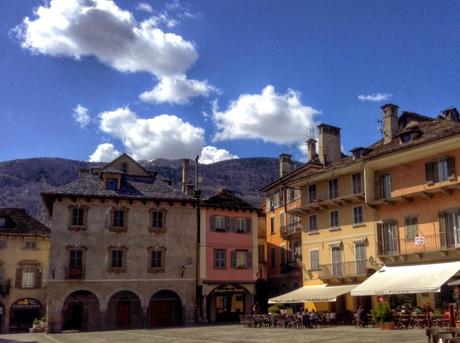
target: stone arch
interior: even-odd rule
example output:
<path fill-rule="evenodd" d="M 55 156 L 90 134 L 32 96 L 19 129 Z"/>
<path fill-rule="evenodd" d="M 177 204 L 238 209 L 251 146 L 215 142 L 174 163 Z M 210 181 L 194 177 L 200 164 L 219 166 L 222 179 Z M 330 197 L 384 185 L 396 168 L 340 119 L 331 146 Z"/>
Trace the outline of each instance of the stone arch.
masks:
<path fill-rule="evenodd" d="M 127 329 L 142 328 L 144 325 L 144 319 L 140 297 L 134 292 L 130 290 L 121 290 L 112 294 L 107 303 L 105 314 L 105 329 Z"/>
<path fill-rule="evenodd" d="M 44 315 L 44 307 L 39 300 L 31 298 L 21 298 L 12 303 L 10 307 L 10 320 L 9 331 L 28 331 L 32 326 L 34 319 L 41 319 Z"/>
<path fill-rule="evenodd" d="M 99 329 L 101 320 L 99 299 L 92 291 L 86 290 L 78 290 L 70 293 L 66 298 L 63 304 L 62 313 L 62 326 L 64 330 L 68 330 L 91 331 Z"/>
<path fill-rule="evenodd" d="M 183 314 L 182 301 L 179 295 L 175 292 L 171 290 L 165 289 L 154 293 L 150 299 L 148 313 L 149 322 L 148 323 L 150 327 L 159 327 L 178 326 L 183 324 Z"/>

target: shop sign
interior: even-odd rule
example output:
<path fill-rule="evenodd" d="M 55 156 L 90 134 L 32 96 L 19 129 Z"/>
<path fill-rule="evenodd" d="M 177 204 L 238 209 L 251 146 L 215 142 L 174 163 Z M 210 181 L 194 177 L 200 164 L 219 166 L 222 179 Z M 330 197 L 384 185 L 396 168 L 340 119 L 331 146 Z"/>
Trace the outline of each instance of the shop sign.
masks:
<path fill-rule="evenodd" d="M 41 308 L 41 306 L 40 302 L 34 299 L 27 298 L 23 298 L 14 303 L 12 306 L 15 309 L 24 309 Z"/>
<path fill-rule="evenodd" d="M 425 245 L 425 237 L 423 236 L 416 236 L 415 239 L 415 244 L 416 246 L 420 246 Z"/>

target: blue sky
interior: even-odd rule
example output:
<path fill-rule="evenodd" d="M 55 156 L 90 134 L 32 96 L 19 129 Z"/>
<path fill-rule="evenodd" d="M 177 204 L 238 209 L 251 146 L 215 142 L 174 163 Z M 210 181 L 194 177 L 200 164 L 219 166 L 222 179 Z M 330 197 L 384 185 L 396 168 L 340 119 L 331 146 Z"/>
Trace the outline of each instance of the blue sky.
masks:
<path fill-rule="evenodd" d="M 304 159 L 300 147 L 308 128 L 320 122 L 325 122 L 342 128 L 342 144 L 346 152 L 356 146 L 369 144 L 381 137 L 377 129 L 381 105 L 392 101 L 401 109 L 434 116 L 447 107 L 460 105 L 460 3 L 456 1 L 279 1 L 139 1 L 83 0 L 23 1 L 5 0 L 0 3 L 0 120 L 2 131 L 0 138 L 0 160 L 43 156 L 103 160 L 125 151 L 140 159 L 192 157 L 206 147 L 202 157 L 209 162 L 231 157 L 272 156 L 293 151 L 296 159 Z M 79 104 L 79 123 L 73 114 Z"/>

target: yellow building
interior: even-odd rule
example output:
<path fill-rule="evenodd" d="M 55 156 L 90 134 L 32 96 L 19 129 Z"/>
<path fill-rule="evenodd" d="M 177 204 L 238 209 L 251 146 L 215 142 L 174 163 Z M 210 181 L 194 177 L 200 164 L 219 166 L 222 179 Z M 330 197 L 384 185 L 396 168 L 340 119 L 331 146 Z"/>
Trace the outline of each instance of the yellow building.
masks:
<path fill-rule="evenodd" d="M 0 325 L 1 332 L 16 331 L 28 331 L 35 319 L 40 319 L 45 316 L 46 293 L 46 275 L 48 268 L 49 245 L 50 229 L 27 214 L 24 209 L 12 208 L 1 208 L 0 213 L 0 284 L 1 288 L 0 307 Z"/>
<path fill-rule="evenodd" d="M 460 240 L 459 179 L 455 171 L 459 169 L 460 116 L 456 109 L 448 109 L 436 118 L 427 117 L 416 113 L 404 112 L 399 116 L 396 104 L 382 105 L 382 139 L 369 146 L 352 149 L 350 157 L 341 153 L 340 128 L 322 124 L 318 126 L 318 150 L 314 139 L 307 141 L 309 162 L 283 176 L 271 184 L 283 185 L 284 189 L 297 189 L 301 191 L 300 201 L 287 208 L 287 214 L 300 215 L 302 231 L 302 257 L 303 289 L 272 299 L 272 302 L 294 302 L 299 299 L 308 299 L 307 307 L 344 314 L 355 310 L 361 304 L 366 310 L 375 305 L 376 295 L 387 295 L 401 293 L 415 294 L 412 303 L 423 304 L 429 302 L 438 305 L 440 296 L 435 299 L 433 292 L 439 292 L 441 286 L 459 270 L 451 262 L 458 263 Z M 423 276 L 427 284 L 425 289 L 422 278 L 413 276 L 429 264 L 430 270 L 437 270 L 435 285 L 427 285 L 435 278 Z M 385 264 L 386 275 L 402 287 L 397 288 L 377 282 L 383 273 L 373 273 Z M 406 285 L 415 279 L 418 287 Z M 444 301 L 449 297 L 444 291 Z"/>

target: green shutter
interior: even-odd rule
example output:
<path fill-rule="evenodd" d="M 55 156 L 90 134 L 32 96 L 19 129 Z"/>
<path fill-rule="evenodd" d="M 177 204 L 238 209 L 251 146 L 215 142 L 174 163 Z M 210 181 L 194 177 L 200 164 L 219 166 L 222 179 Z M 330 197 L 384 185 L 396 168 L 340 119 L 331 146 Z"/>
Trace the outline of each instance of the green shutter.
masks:
<path fill-rule="evenodd" d="M 234 249 L 231 253 L 232 259 L 232 268 L 236 269 L 237 267 L 237 255 L 235 250 Z"/>
<path fill-rule="evenodd" d="M 435 167 L 433 162 L 429 162 L 425 164 L 426 177 L 426 181 L 429 183 L 433 183 L 435 182 L 434 177 L 434 171 Z"/>
<path fill-rule="evenodd" d="M 249 251 L 247 252 L 246 267 L 247 268 L 251 268 L 252 266 L 252 253 L 253 252 Z"/>
<path fill-rule="evenodd" d="M 247 233 L 251 233 L 251 229 L 252 219 L 250 218 L 246 218 L 245 231 Z"/>
<path fill-rule="evenodd" d="M 237 218 L 232 217 L 228 217 L 230 222 L 230 231 L 233 232 L 237 232 L 237 224 L 238 226 Z"/>
<path fill-rule="evenodd" d="M 385 247 L 383 239 L 383 227 L 382 223 L 377 223 L 377 246 L 378 254 L 382 254 L 384 251 L 384 247 Z"/>
<path fill-rule="evenodd" d="M 440 244 L 442 249 L 448 248 L 447 247 L 446 226 L 445 224 L 446 216 L 445 212 L 441 212 L 438 214 L 439 224 L 439 228 Z"/>
<path fill-rule="evenodd" d="M 454 157 L 449 157 L 447 160 L 448 173 L 448 177 L 451 178 L 455 177 L 455 161 Z"/>
<path fill-rule="evenodd" d="M 18 288 L 22 288 L 22 268 L 17 268 L 16 270 L 15 287 Z"/>
<path fill-rule="evenodd" d="M 231 218 L 226 216 L 224 218 L 225 231 L 228 232 L 232 231 L 231 230 Z"/>
<path fill-rule="evenodd" d="M 212 215 L 211 217 L 210 215 L 210 225 L 211 223 L 210 227 L 211 231 L 215 231 L 216 225 L 216 216 Z"/>

